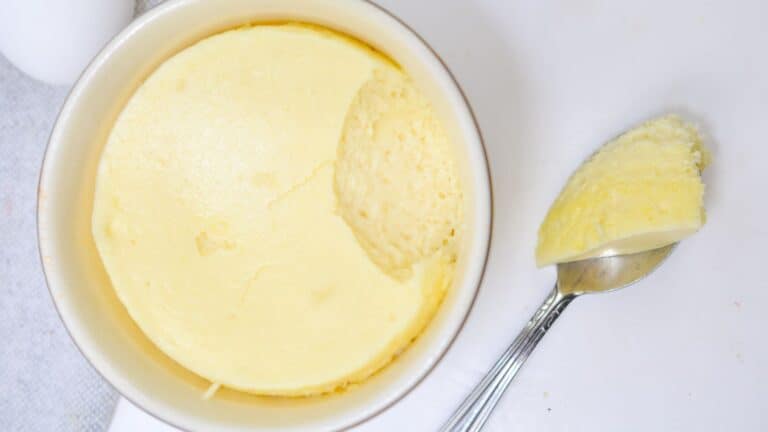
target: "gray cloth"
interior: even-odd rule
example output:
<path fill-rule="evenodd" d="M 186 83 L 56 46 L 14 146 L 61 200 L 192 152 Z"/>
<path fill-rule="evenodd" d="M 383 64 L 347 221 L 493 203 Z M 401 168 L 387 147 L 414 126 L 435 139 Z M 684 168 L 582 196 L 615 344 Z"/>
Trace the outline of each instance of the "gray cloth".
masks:
<path fill-rule="evenodd" d="M 66 88 L 48 86 L 25 76 L 0 55 L 0 431 L 105 431 L 118 396 L 97 374 L 75 348 L 59 319 L 45 284 L 38 257 L 35 221 L 36 192 L 39 170 L 50 129 L 67 92 Z"/>
<path fill-rule="evenodd" d="M 66 332 L 56 312 L 45 284 L 38 257 L 35 221 L 36 191 L 40 166 L 51 127 L 68 91 L 67 87 L 52 87 L 31 79 L 19 71 L 0 54 L 0 432 L 29 431 L 88 431 L 101 432 L 108 428 L 118 395 L 97 373 L 79 353 Z M 136 3 L 138 14 L 160 1 L 141 0 Z"/>

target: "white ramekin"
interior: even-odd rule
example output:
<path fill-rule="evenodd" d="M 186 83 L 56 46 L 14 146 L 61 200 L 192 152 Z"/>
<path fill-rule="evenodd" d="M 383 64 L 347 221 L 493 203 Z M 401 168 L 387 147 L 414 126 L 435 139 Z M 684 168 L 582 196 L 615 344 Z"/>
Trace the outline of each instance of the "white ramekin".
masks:
<path fill-rule="evenodd" d="M 117 36 L 96 57 L 73 88 L 52 131 L 40 177 L 38 207 L 39 248 L 49 288 L 62 319 L 83 355 L 120 393 L 140 407 L 159 418 L 184 429 L 220 431 L 311 430 L 339 430 L 367 420 L 400 399 L 435 366 L 461 328 L 478 290 L 488 253 L 491 224 L 491 192 L 486 158 L 479 130 L 461 90 L 441 60 L 415 32 L 385 10 L 361 0 L 171 0 L 145 13 Z M 243 24 L 276 21 L 301 21 L 319 24 L 356 37 L 390 56 L 406 69 L 430 98 L 459 149 L 468 195 L 468 233 L 457 282 L 430 326 L 396 361 L 364 383 L 339 394 L 317 398 L 295 399 L 264 398 L 223 390 L 208 402 L 200 398 L 209 383 L 178 366 L 154 347 L 136 327 L 115 296 L 95 250 L 90 231 L 90 226 L 95 170 L 103 144 L 117 114 L 136 87 L 161 61 L 205 36 Z"/>

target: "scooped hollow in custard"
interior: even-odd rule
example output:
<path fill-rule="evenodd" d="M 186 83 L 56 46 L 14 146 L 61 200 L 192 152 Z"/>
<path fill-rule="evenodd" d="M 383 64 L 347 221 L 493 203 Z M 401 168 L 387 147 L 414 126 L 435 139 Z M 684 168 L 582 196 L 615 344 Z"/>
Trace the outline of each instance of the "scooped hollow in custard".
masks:
<path fill-rule="evenodd" d="M 413 265 L 453 244 L 461 227 L 463 198 L 452 151 L 445 132 L 428 102 L 406 75 L 395 69 L 378 69 L 360 89 L 349 110 L 338 149 L 334 185 L 339 201 L 339 211 L 375 263 L 395 277 L 402 279 L 410 275 Z"/>
<path fill-rule="evenodd" d="M 695 128 L 673 115 L 649 121 L 623 134 L 604 146 L 574 173 L 551 207 L 540 228 L 536 257 L 538 266 L 602 256 L 635 253 L 653 249 L 674 243 L 696 232 L 706 222 L 703 204 L 704 186 L 700 174 L 708 162 L 708 155 Z"/>
<path fill-rule="evenodd" d="M 353 40 L 321 28 L 298 25 L 259 25 L 218 34 L 187 48 L 165 62 L 136 91 L 115 123 L 99 163 L 92 227 L 95 243 L 117 295 L 140 328 L 162 351 L 188 369 L 218 385 L 254 393 L 273 395 L 311 395 L 335 390 L 367 378 L 397 356 L 428 324 L 453 281 L 455 249 L 461 214 L 451 205 L 447 217 L 455 227 L 432 227 L 431 213 L 399 211 L 376 213 L 373 208 L 391 206 L 396 197 L 375 192 L 367 197 L 369 219 L 405 233 L 418 226 L 440 231 L 440 239 L 430 237 L 429 247 L 409 246 L 409 239 L 399 238 L 394 243 L 418 254 L 408 255 L 409 275 L 396 277 L 371 257 L 349 218 L 339 214 L 347 214 L 348 188 L 334 189 L 334 178 L 347 178 L 345 186 L 358 182 L 370 191 L 389 174 L 395 181 L 426 180 L 409 172 L 412 162 L 399 169 L 383 158 L 386 152 L 395 160 L 410 161 L 410 154 L 426 154 L 433 150 L 408 148 L 388 138 L 377 142 L 389 151 L 347 138 L 343 148 L 378 167 L 365 176 L 343 161 L 336 163 L 340 138 L 359 136 L 358 123 L 346 121 L 368 89 L 385 95 L 402 88 L 375 81 L 380 74 L 406 79 L 402 71 L 382 55 Z M 432 118 L 425 136 L 418 120 L 431 117 L 429 104 L 409 86 L 410 98 L 386 112 L 403 121 L 380 122 L 377 130 L 386 137 L 397 137 L 399 128 L 408 126 L 409 145 L 446 147 L 442 126 Z M 439 191 L 427 195 L 427 184 L 417 187 L 426 208 L 438 207 Z M 444 169 L 453 170 L 453 155 L 445 152 Z"/>

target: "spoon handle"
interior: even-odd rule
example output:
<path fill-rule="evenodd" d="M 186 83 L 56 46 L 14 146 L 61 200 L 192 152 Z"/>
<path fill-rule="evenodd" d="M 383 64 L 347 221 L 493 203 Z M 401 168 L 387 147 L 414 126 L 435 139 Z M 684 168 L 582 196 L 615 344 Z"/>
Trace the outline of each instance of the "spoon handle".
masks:
<path fill-rule="evenodd" d="M 538 343 L 556 319 L 576 296 L 564 295 L 555 287 L 524 328 L 481 381 L 466 398 L 440 430 L 442 432 L 476 432 L 480 431 L 509 384 Z"/>

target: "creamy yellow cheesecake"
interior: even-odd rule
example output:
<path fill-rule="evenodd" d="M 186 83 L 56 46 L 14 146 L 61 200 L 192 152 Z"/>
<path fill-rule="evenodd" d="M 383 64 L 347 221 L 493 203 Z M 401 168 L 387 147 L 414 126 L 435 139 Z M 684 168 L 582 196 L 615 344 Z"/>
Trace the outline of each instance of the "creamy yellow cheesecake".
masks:
<path fill-rule="evenodd" d="M 98 168 L 92 225 L 96 246 L 118 297 L 148 338 L 176 362 L 217 385 L 265 395 L 309 395 L 332 391 L 366 378 L 392 360 L 424 329 L 451 285 L 463 224 L 463 198 L 451 146 L 429 103 L 397 65 L 366 46 L 325 29 L 296 24 L 251 26 L 211 36 L 173 56 L 152 73 L 129 100 L 111 131 Z"/>
<path fill-rule="evenodd" d="M 634 253 L 653 249 L 674 243 L 696 232 L 705 222 L 703 202 L 704 187 L 700 175 L 708 160 L 708 155 L 695 128 L 675 116 L 667 116 L 647 122 L 624 134 L 604 146 L 574 173 L 549 210 L 539 230 L 536 258 L 539 266 L 600 256 Z"/>

